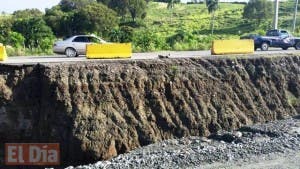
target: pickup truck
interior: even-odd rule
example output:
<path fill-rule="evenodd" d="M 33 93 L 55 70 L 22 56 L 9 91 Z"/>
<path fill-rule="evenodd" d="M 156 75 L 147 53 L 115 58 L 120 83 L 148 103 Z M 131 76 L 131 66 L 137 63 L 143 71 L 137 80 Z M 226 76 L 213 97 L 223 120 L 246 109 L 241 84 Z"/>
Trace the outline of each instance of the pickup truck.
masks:
<path fill-rule="evenodd" d="M 270 47 L 282 48 L 283 50 L 287 50 L 288 48 L 293 47 L 297 50 L 300 50 L 300 38 L 296 38 L 291 35 L 288 31 L 284 30 L 280 30 L 274 29 L 276 30 L 271 30 L 267 31 L 266 36 L 254 35 L 253 34 L 246 36 L 241 37 L 241 39 L 253 39 L 255 44 L 254 48 L 256 51 L 259 47 L 262 51 L 267 51 L 269 48 Z"/>

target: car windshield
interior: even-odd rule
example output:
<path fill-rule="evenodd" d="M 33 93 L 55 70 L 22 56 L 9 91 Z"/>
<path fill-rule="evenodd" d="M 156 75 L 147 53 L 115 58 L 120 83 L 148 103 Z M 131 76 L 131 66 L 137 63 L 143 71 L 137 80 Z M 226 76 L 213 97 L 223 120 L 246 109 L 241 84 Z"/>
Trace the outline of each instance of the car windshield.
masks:
<path fill-rule="evenodd" d="M 279 36 L 284 37 L 289 37 L 289 33 L 286 31 L 280 31 L 281 35 Z"/>

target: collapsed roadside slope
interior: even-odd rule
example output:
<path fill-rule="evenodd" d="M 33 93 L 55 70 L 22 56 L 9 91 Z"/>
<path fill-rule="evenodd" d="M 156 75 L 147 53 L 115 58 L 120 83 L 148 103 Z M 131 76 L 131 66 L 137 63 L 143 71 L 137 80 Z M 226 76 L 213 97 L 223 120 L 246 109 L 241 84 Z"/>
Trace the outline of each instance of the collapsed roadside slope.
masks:
<path fill-rule="evenodd" d="M 217 169 L 215 168 L 230 169 L 287 169 L 294 169 L 299 168 L 300 164 L 299 158 L 300 156 L 300 118 L 298 117 L 250 126 L 245 126 L 234 132 L 220 132 L 209 137 L 210 139 L 203 137 L 188 137 L 180 139 L 172 139 L 153 144 L 134 150 L 129 153 L 120 155 L 108 161 L 100 161 L 94 164 L 84 166 L 72 167 L 66 169 L 135 169 L 170 168 L 176 168 L 181 169 L 186 168 Z"/>
<path fill-rule="evenodd" d="M 0 66 L 0 107 L 0 137 L 1 143 L 10 142 L 60 142 L 61 148 L 63 165 L 70 165 L 83 164 L 103 159 L 107 159 L 141 146 L 147 145 L 161 140 L 191 136 L 206 136 L 222 129 L 227 130 L 237 129 L 244 125 L 281 119 L 294 115 L 299 114 L 300 84 L 300 56 L 290 56 L 288 57 L 241 59 L 203 59 L 199 58 L 132 61 L 105 62 L 85 62 L 73 64 L 52 64 L 25 66 Z"/>

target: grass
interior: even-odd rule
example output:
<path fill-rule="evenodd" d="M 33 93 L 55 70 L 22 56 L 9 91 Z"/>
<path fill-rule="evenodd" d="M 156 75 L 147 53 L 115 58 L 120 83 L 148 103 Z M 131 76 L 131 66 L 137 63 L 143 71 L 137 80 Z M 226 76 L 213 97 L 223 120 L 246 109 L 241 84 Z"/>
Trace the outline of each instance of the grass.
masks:
<path fill-rule="evenodd" d="M 51 55 L 53 54 L 52 49 L 47 50 L 47 51 L 37 48 L 30 49 L 28 48 L 14 48 L 10 46 L 7 46 L 6 49 L 7 55 L 10 56 L 26 56 L 43 55 Z"/>
<path fill-rule="evenodd" d="M 152 31 L 167 36 L 174 34 L 178 29 L 182 29 L 187 30 L 192 32 L 196 31 L 207 36 L 210 32 L 210 20 L 211 16 L 207 11 L 206 4 L 176 4 L 174 9 L 169 10 L 166 3 L 150 2 L 148 6 L 147 12 L 147 16 L 145 20 L 146 27 Z M 252 23 L 242 18 L 243 12 L 244 4 L 225 3 L 220 3 L 219 8 L 216 13 L 215 30 L 216 34 L 223 34 L 236 36 L 240 34 L 247 33 L 251 32 L 256 30 Z M 291 30 L 292 26 L 293 13 L 294 9 L 294 0 L 290 0 L 280 3 L 279 28 Z M 300 23 L 300 17 L 298 17 L 297 23 Z M 271 22 L 271 18 L 268 22 Z"/>
<path fill-rule="evenodd" d="M 224 3 L 220 3 L 219 8 L 216 13 L 214 36 L 211 36 L 210 23 L 211 16 L 208 12 L 205 4 L 176 4 L 174 9 L 167 9 L 167 3 L 152 2 L 148 3 L 147 16 L 140 27 L 134 29 L 138 37 L 146 31 L 151 32 L 162 39 L 167 40 L 175 36 L 180 32 L 184 32 L 184 35 L 188 38 L 177 41 L 171 45 L 171 44 L 163 45 L 165 47 L 149 49 L 152 50 L 198 50 L 209 49 L 211 46 L 211 41 L 215 39 L 239 39 L 241 35 L 251 33 L 264 34 L 267 30 L 272 28 L 272 19 L 264 21 L 259 27 L 255 27 L 254 21 L 250 21 L 243 18 L 243 12 L 244 4 Z M 290 1 L 280 2 L 279 27 L 291 31 L 292 25 L 294 0 L 288 0 Z M 298 26 L 294 35 L 300 35 L 300 27 Z M 300 16 L 298 20 L 300 24 Z"/>
<path fill-rule="evenodd" d="M 166 45 L 160 48 L 155 48 L 151 50 L 205 50 L 210 49 L 212 40 L 217 39 L 239 39 L 240 35 L 253 31 L 254 31 L 253 24 L 242 17 L 244 4 L 220 3 L 220 7 L 216 13 L 214 36 L 211 36 L 210 23 L 211 16 L 208 12 L 205 4 L 176 4 L 173 9 L 167 9 L 167 3 L 151 2 L 148 4 L 147 17 L 145 18 L 141 27 L 135 29 L 135 33 L 138 37 L 146 31 L 151 32 L 161 39 L 165 40 Z M 184 36 L 184 39 L 176 40 L 177 34 Z M 176 39 L 172 44 L 168 43 L 168 39 L 172 39 Z M 141 48 L 137 47 L 133 51 L 140 51 Z"/>
<path fill-rule="evenodd" d="M 288 101 L 289 104 L 294 107 L 300 106 L 300 98 L 298 98 L 290 92 L 288 91 L 286 91 L 286 93 Z"/>
<path fill-rule="evenodd" d="M 207 11 L 205 4 L 176 4 L 174 9 L 167 10 L 166 3 L 157 3 L 153 2 L 149 4 L 147 14 L 145 21 L 146 27 L 150 30 L 163 36 L 167 37 L 174 34 L 179 30 L 184 30 L 195 33 L 202 32 L 199 34 L 209 35 L 210 31 L 210 21 L 211 15 Z M 242 23 L 243 23 L 242 14 L 243 9 L 244 5 L 239 4 L 220 3 L 220 9 L 217 11 L 216 16 L 215 28 L 217 32 L 222 32 L 222 34 L 228 34 L 228 32 L 224 32 L 220 31 L 236 27 Z M 234 31 L 231 31 L 232 35 L 236 35 Z"/>

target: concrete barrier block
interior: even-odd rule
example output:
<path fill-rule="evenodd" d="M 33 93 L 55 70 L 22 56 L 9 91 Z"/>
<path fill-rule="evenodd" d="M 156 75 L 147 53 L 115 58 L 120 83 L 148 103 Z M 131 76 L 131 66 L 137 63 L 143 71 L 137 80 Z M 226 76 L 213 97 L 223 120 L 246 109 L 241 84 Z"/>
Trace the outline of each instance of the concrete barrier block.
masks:
<path fill-rule="evenodd" d="M 5 46 L 0 45 L 0 61 L 5 61 L 7 58 L 7 54 L 5 48 Z"/>
<path fill-rule="evenodd" d="M 213 41 L 211 52 L 212 55 L 218 55 L 235 54 L 243 54 L 254 53 L 254 41 L 252 40 L 217 40 Z"/>
<path fill-rule="evenodd" d="M 105 59 L 124 58 L 131 58 L 132 54 L 132 47 L 131 43 L 107 43 L 105 44 L 88 44 L 86 48 L 86 57 L 89 59 Z"/>

